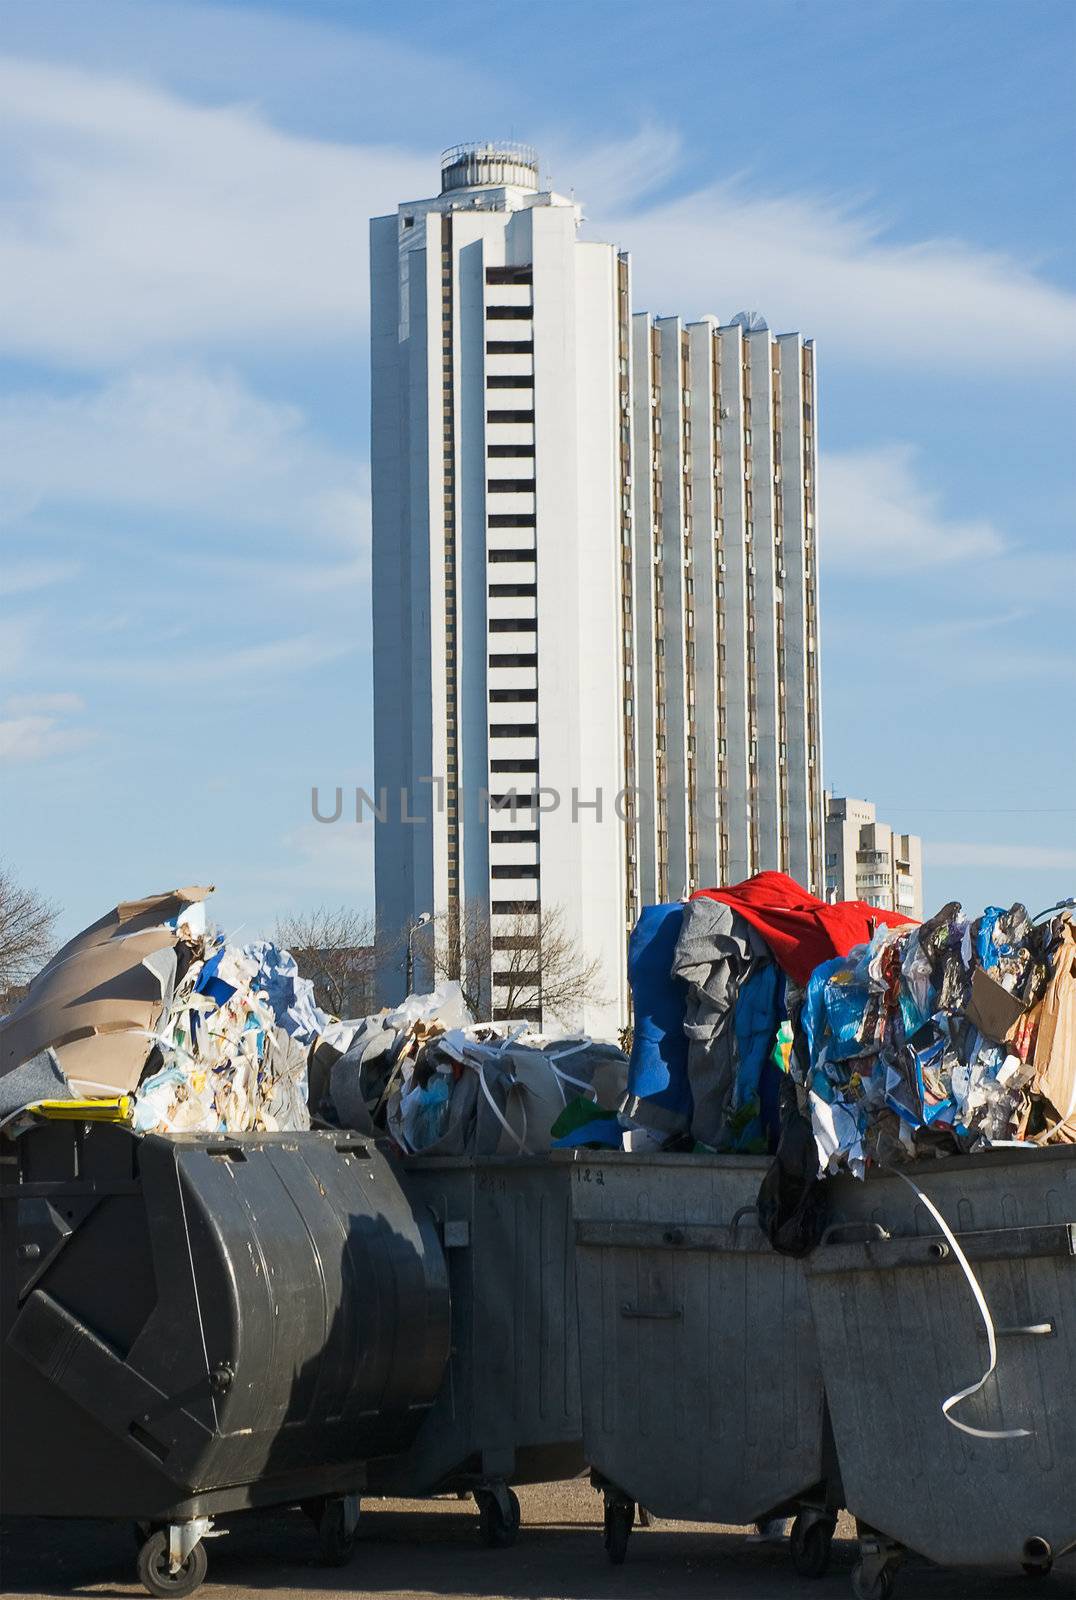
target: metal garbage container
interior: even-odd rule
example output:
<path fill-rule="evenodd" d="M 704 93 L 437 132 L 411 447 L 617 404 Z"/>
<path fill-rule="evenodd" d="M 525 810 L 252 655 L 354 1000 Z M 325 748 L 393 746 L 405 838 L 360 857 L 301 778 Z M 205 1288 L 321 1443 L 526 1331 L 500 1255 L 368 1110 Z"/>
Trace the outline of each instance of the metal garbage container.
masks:
<path fill-rule="evenodd" d="M 584 1471 L 579 1391 L 579 1359 L 569 1196 L 572 1156 L 555 1152 L 541 1155 L 411 1158 L 402 1161 L 409 1190 L 436 1223 L 448 1263 L 452 1308 L 451 1355 L 443 1389 L 408 1453 L 382 1465 L 370 1487 L 380 1493 L 413 1496 L 471 1490 L 479 1507 L 481 1536 L 490 1545 L 512 1544 L 519 1526 L 519 1507 L 509 1485 L 557 1481 Z"/>
<path fill-rule="evenodd" d="M 827 1229 L 805 1268 L 847 1504 L 861 1524 L 861 1558 L 852 1583 L 861 1600 L 880 1600 L 890 1592 L 905 1547 L 945 1566 L 1015 1568 L 1044 1574 L 1066 1549 L 1076 1566 L 1076 1400 L 1071 1379 L 1076 1368 L 1076 1148 L 994 1150 L 984 1155 L 921 1161 L 901 1169 L 936 1206 L 957 1238 L 983 1293 L 996 1332 L 998 1366 L 981 1390 L 953 1407 L 953 1418 L 990 1433 L 1027 1429 L 1026 1437 L 972 1438 L 945 1419 L 942 1403 L 974 1383 L 989 1366 L 986 1328 L 967 1279 L 936 1221 L 905 1181 L 891 1173 L 872 1171 L 864 1183 L 844 1176 L 828 1181 Z"/>
<path fill-rule="evenodd" d="M 139 1138 L 120 1125 L 52 1121 L 0 1143 L 0 1452 L 4 1513 L 130 1519 L 143 1529 L 138 1573 L 152 1594 L 189 1594 L 205 1574 L 204 1538 L 215 1515 L 252 1506 L 301 1501 L 318 1516 L 325 1554 L 339 1560 L 348 1554 L 368 1462 L 408 1447 L 440 1387 L 448 1349 L 449 1302 L 444 1258 L 431 1219 L 411 1202 L 397 1167 L 365 1138 L 330 1132 Z"/>
<path fill-rule="evenodd" d="M 637 1506 L 665 1518 L 747 1524 L 794 1515 L 792 1554 L 799 1571 L 820 1576 L 826 1567 L 841 1494 L 827 1437 L 822 1380 L 801 1263 L 775 1253 L 758 1227 L 756 1200 L 769 1157 L 580 1152 L 574 1162 L 571 1194 L 576 1246 L 584 1452 L 606 1501 L 605 1538 L 610 1560 L 623 1561 Z"/>

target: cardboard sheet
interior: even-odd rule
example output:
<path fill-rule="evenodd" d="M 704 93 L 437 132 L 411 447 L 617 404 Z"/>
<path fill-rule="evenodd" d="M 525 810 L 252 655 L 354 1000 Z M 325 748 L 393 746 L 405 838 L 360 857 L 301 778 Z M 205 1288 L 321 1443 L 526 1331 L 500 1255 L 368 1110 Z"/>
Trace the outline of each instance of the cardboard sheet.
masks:
<path fill-rule="evenodd" d="M 111 1095 L 135 1089 L 153 1042 L 149 1038 L 171 996 L 175 970 L 174 948 L 180 935 L 169 925 L 212 892 L 210 887 L 190 887 L 123 903 L 69 941 L 32 981 L 26 997 L 0 1025 L 0 1075 L 9 1073 L 45 1049 L 52 1049 L 74 1093 L 81 1095 Z"/>

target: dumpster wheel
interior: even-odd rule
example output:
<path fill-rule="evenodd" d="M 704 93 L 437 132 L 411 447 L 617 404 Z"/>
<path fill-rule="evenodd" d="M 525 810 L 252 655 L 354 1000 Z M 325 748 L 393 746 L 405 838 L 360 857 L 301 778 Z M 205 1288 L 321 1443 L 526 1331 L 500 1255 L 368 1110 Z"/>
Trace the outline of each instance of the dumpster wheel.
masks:
<path fill-rule="evenodd" d="M 160 1597 L 176 1597 L 190 1595 L 200 1586 L 206 1575 L 208 1563 L 204 1544 L 200 1541 L 193 1546 L 175 1572 L 171 1569 L 169 1557 L 169 1534 L 167 1529 L 159 1529 L 151 1534 L 140 1546 L 137 1558 L 137 1576 L 149 1594 Z"/>
<path fill-rule="evenodd" d="M 894 1591 L 896 1580 L 895 1569 L 891 1566 L 884 1566 L 871 1572 L 861 1560 L 853 1569 L 851 1576 L 852 1591 L 857 1600 L 888 1600 Z"/>
<path fill-rule="evenodd" d="M 484 1488 L 474 1490 L 474 1496 L 479 1513 L 479 1531 L 481 1540 L 488 1548 L 508 1548 L 516 1543 L 521 1520 L 520 1503 L 514 1491 L 506 1487 L 499 1494 L 495 1489 Z"/>
<path fill-rule="evenodd" d="M 352 1560 L 355 1546 L 355 1534 L 359 1511 L 358 1499 L 350 1496 L 331 1496 L 307 1504 L 306 1509 L 317 1527 L 319 1555 L 322 1564 L 328 1567 L 344 1567 Z"/>
<path fill-rule="evenodd" d="M 617 1497 L 607 1497 L 604 1515 L 604 1542 L 609 1561 L 615 1565 L 621 1565 L 625 1561 L 629 1539 L 634 1525 L 636 1509 L 635 1502 Z"/>
<path fill-rule="evenodd" d="M 825 1575 L 830 1565 L 832 1542 L 836 1525 L 835 1518 L 815 1515 L 809 1518 L 801 1512 L 793 1522 L 790 1539 L 790 1550 L 793 1566 L 799 1575 L 808 1578 L 819 1579 Z"/>

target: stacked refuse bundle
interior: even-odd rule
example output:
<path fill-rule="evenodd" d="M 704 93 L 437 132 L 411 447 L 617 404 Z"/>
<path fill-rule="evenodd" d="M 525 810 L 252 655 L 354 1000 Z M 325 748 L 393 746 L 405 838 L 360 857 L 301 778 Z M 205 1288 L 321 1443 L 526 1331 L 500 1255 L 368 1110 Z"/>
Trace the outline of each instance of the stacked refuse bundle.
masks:
<path fill-rule="evenodd" d="M 628 1110 L 665 1148 L 774 1152 L 796 1117 L 808 1119 L 819 1173 L 845 1168 L 862 1177 L 870 1160 L 891 1164 L 920 1155 L 985 1149 L 997 1144 L 1076 1142 L 1076 929 L 1068 902 L 1033 920 L 1022 905 L 990 908 L 972 920 L 953 902 L 922 925 L 859 901 L 827 905 L 780 873 L 761 873 L 737 886 L 700 891 L 682 904 L 646 908 L 633 933 L 628 957 L 636 1008 Z"/>
<path fill-rule="evenodd" d="M 698 891 L 683 903 L 645 908 L 629 941 L 629 967 L 635 1011 L 628 1108 L 632 1118 L 668 1147 L 761 1153 L 774 1149 L 779 1133 L 779 1086 L 782 1067 L 787 1066 L 788 1038 L 778 1038 L 790 1007 L 815 966 L 869 939 L 878 924 L 901 925 L 908 920 L 859 902 L 831 905 L 818 899 L 781 872 L 762 872 L 738 885 Z"/>
<path fill-rule="evenodd" d="M 1023 906 L 991 907 L 972 921 L 955 901 L 917 928 L 879 928 L 869 943 L 817 967 L 808 981 L 800 1015 L 808 1065 L 797 1074 L 806 1091 L 821 1167 L 832 1172 L 845 1165 L 861 1177 L 870 1158 L 890 1163 L 928 1152 L 974 1151 L 1005 1143 L 1076 1143 L 1076 929 L 1067 905 L 1034 923 Z"/>
<path fill-rule="evenodd" d="M 29 1106 L 45 1106 L 60 1115 L 64 1102 L 84 1102 L 86 1115 L 121 1114 L 139 1132 L 288 1131 L 307 1128 L 307 1053 L 330 1020 L 314 1003 L 313 984 L 300 976 L 293 956 L 265 941 L 231 946 L 218 931 L 207 930 L 204 901 L 211 889 L 188 888 L 123 903 L 66 944 L 32 982 L 24 1000 L 0 1024 L 0 1117 L 13 1118 Z"/>
<path fill-rule="evenodd" d="M 398 1009 L 327 1029 L 315 1051 L 311 1098 L 316 1112 L 324 1119 L 358 1131 L 387 1133 L 407 1153 L 428 1155 L 482 1155 L 532 1153 L 578 1142 L 578 1130 L 585 1129 L 589 1138 L 621 1144 L 617 1112 L 626 1090 L 627 1058 L 617 1047 L 581 1035 L 549 1039 L 523 1025 L 473 1022 L 456 982 L 446 982 L 429 996 L 410 996 Z"/>
<path fill-rule="evenodd" d="M 310 1127 L 307 1100 L 307 1051 L 327 1017 L 314 1004 L 312 983 L 300 976 L 293 956 L 264 941 L 234 948 L 218 934 L 192 935 L 181 948 L 190 962 L 154 1035 L 154 1048 L 135 1098 L 133 1124 L 137 1132 L 290 1131 Z"/>

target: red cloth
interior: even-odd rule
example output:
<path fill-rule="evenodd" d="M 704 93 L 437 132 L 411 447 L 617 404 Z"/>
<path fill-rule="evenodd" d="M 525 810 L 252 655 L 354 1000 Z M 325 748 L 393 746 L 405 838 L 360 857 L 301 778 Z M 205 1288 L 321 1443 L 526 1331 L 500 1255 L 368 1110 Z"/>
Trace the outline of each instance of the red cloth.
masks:
<path fill-rule="evenodd" d="M 855 946 L 869 941 L 873 925 L 901 926 L 911 924 L 914 919 L 858 901 L 830 904 L 819 899 L 783 873 L 766 870 L 735 886 L 697 890 L 690 898 L 707 897 L 726 904 L 750 922 L 768 944 L 776 962 L 797 984 L 804 985 L 812 972 L 821 962 L 847 954 Z"/>

